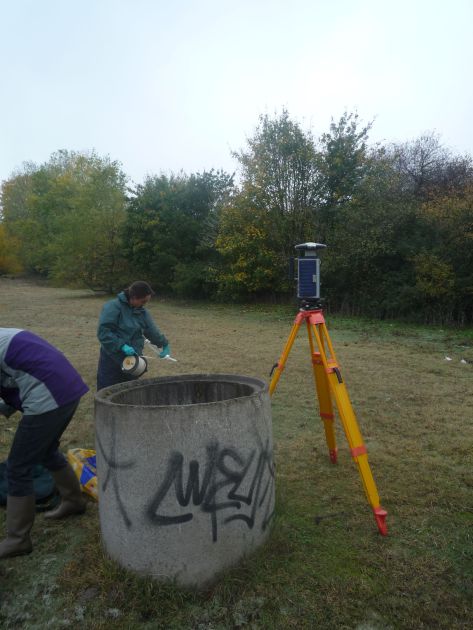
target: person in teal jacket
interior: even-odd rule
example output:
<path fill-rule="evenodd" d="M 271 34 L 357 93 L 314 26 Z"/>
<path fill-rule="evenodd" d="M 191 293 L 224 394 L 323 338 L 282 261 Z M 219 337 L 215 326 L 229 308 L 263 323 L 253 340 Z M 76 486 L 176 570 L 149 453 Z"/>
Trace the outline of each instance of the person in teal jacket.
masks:
<path fill-rule="evenodd" d="M 97 335 L 101 345 L 97 374 L 97 390 L 114 384 L 138 378 L 134 375 L 122 371 L 122 364 L 125 356 L 142 355 L 146 337 L 154 345 L 163 349 L 159 355 L 163 358 L 170 354 L 169 342 L 156 325 L 145 306 L 150 300 L 153 292 L 148 283 L 141 281 L 135 281 L 126 289 L 118 294 L 116 298 L 107 302 L 103 307 L 99 319 Z"/>

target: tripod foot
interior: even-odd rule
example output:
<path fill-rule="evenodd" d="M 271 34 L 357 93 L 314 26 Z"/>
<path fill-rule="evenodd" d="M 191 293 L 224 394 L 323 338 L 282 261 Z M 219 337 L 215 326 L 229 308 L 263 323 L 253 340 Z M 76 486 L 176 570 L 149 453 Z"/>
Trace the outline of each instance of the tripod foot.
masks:
<path fill-rule="evenodd" d="M 331 462 L 334 464 L 338 463 L 337 462 L 338 450 L 338 448 L 334 448 L 336 449 L 329 450 L 329 454 Z"/>
<path fill-rule="evenodd" d="M 373 510 L 378 528 L 381 535 L 385 536 L 388 534 L 386 520 L 387 515 L 387 511 L 381 507 L 373 508 Z"/>

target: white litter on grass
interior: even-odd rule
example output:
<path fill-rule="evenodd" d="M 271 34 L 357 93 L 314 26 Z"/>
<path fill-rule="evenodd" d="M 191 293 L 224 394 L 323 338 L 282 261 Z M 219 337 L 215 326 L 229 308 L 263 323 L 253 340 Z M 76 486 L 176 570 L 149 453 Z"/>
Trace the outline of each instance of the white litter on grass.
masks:
<path fill-rule="evenodd" d="M 121 611 L 119 609 L 115 608 L 110 608 L 105 611 L 106 616 L 116 619 L 121 615 Z"/>
<path fill-rule="evenodd" d="M 462 364 L 468 364 L 473 362 L 471 361 L 463 358 L 458 361 Z M 448 361 L 452 361 L 453 359 L 451 357 L 447 356 L 445 356 L 445 360 Z"/>
<path fill-rule="evenodd" d="M 75 619 L 77 621 L 83 621 L 84 619 L 86 610 L 84 606 L 78 605 L 76 605 L 74 609 Z"/>

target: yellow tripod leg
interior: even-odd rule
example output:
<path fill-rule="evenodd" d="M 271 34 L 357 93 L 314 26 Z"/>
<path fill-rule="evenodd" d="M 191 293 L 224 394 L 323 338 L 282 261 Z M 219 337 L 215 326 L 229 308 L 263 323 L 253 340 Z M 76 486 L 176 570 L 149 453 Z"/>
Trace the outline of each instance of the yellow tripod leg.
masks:
<path fill-rule="evenodd" d="M 368 501 L 372 507 L 379 531 L 383 535 L 387 535 L 386 512 L 381 506 L 377 488 L 368 461 L 367 450 L 357 423 L 345 384 L 342 378 L 340 370 L 323 317 L 310 317 L 310 323 L 327 377 L 331 392 L 334 398 L 353 458 L 358 467 Z M 326 355 L 325 343 L 330 353 L 330 359 Z"/>
<path fill-rule="evenodd" d="M 270 397 L 276 388 L 282 372 L 284 370 L 286 362 L 300 327 L 302 319 L 299 313 L 296 317 L 286 344 L 277 364 L 275 363 L 273 375 L 270 382 L 269 391 Z"/>
<path fill-rule="evenodd" d="M 321 356 L 320 352 L 315 350 L 311 326 L 309 322 L 309 318 L 306 318 L 307 327 L 312 363 L 313 372 L 319 407 L 319 413 L 324 425 L 325 435 L 331 462 L 336 464 L 338 450 L 336 444 L 336 440 L 334 426 L 334 414 L 328 379 Z"/>

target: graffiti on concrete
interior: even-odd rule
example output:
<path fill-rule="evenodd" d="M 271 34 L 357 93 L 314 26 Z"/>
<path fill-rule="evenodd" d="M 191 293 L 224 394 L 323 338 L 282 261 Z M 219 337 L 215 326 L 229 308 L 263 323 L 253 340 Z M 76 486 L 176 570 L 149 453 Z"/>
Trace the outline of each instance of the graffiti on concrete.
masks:
<path fill-rule="evenodd" d="M 189 460 L 187 471 L 184 455 L 176 450 L 170 453 L 163 478 L 159 479 L 156 493 L 145 501 L 145 516 L 149 522 L 159 527 L 185 524 L 192 520 L 197 511 L 208 514 L 213 543 L 218 540 L 218 527 L 234 521 L 241 521 L 251 530 L 258 524 L 264 532 L 274 515 L 274 493 L 275 475 L 272 452 L 267 439 L 265 445 L 257 433 L 255 446 L 244 454 L 239 449 L 222 445 L 216 440 L 207 445 L 203 461 Z M 99 492 L 105 493 L 109 485 L 114 494 L 119 512 L 127 528 L 131 529 L 133 525 L 132 518 L 120 491 L 119 477 L 123 474 L 127 475 L 137 464 L 136 460 L 117 461 L 116 430 L 112 423 L 108 453 L 97 433 L 97 446 L 106 465 L 103 479 L 99 476 L 100 485 Z"/>
<path fill-rule="evenodd" d="M 106 491 L 107 487 L 110 481 L 116 497 L 118 508 L 127 528 L 131 530 L 132 522 L 127 512 L 120 494 L 118 474 L 120 470 L 127 470 L 135 467 L 135 461 L 131 461 L 118 463 L 116 460 L 116 433 L 115 426 L 113 423 L 111 431 L 111 445 L 109 454 L 106 453 L 98 434 L 96 436 L 97 444 L 102 456 L 108 467 L 107 473 L 100 486 L 99 491 Z"/>
<path fill-rule="evenodd" d="M 231 447 L 223 447 L 216 441 L 210 443 L 206 449 L 205 462 L 200 462 L 194 459 L 189 462 L 187 482 L 185 480 L 185 457 L 178 451 L 173 451 L 168 460 L 165 476 L 155 495 L 147 506 L 146 513 L 149 520 L 159 526 L 177 525 L 191 521 L 194 517 L 194 507 L 210 515 L 212 539 L 215 543 L 218 538 L 218 527 L 217 514 L 224 511 L 223 524 L 239 520 L 245 523 L 251 530 L 255 525 L 257 515 L 261 520 L 261 527 L 264 531 L 273 517 L 273 498 L 275 477 L 272 453 L 269 449 L 269 440 L 264 446 L 259 439 L 259 446 L 251 450 L 246 457 L 236 449 Z M 162 511 L 162 503 L 170 494 L 180 506 L 190 508 L 187 512 L 174 514 Z"/>

